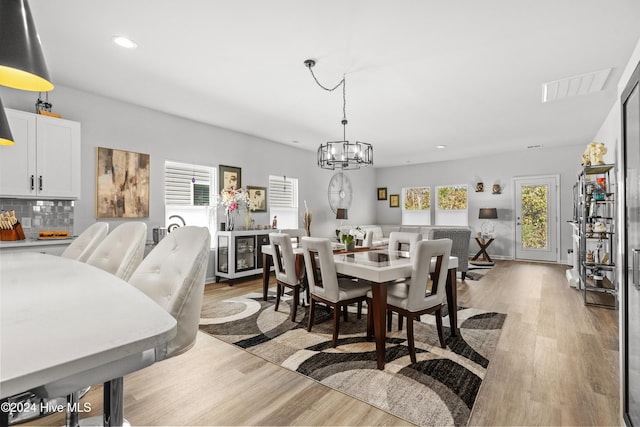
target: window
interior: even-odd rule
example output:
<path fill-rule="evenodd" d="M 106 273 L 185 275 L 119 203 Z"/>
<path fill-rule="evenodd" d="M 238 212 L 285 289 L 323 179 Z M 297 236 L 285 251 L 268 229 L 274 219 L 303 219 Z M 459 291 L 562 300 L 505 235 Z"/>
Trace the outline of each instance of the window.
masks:
<path fill-rule="evenodd" d="M 269 176 L 269 180 L 268 201 L 270 214 L 272 218 L 276 216 L 279 229 L 285 229 L 298 228 L 298 179 L 284 176 Z"/>
<path fill-rule="evenodd" d="M 216 198 L 212 192 L 215 188 L 216 169 L 206 166 L 166 161 L 164 177 L 165 187 L 165 215 L 167 228 L 170 224 L 203 226 L 208 228 L 213 236 L 216 230 Z"/>
<path fill-rule="evenodd" d="M 437 186 L 436 225 L 453 225 L 468 226 L 468 208 L 467 185 L 449 185 L 445 186 Z"/>
<path fill-rule="evenodd" d="M 431 221 L 431 217 L 430 213 L 431 203 L 430 187 L 414 187 L 410 188 L 402 188 L 402 200 L 401 204 L 402 210 L 402 224 L 413 225 L 430 225 Z"/>

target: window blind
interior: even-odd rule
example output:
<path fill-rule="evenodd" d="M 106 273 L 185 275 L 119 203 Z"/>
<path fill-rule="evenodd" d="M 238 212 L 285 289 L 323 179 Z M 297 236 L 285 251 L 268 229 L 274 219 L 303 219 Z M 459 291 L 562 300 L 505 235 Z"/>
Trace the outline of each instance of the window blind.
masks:
<path fill-rule="evenodd" d="M 278 176 L 269 176 L 269 205 L 271 209 L 276 208 L 298 208 L 298 192 L 297 188 L 298 182 L 297 178 L 284 177 Z"/>
<path fill-rule="evenodd" d="M 208 206 L 210 201 L 211 176 L 212 176 L 210 167 L 194 165 L 166 161 L 165 164 L 165 174 L 164 178 L 165 190 L 165 205 L 196 206 Z M 195 177 L 195 183 L 192 181 Z"/>

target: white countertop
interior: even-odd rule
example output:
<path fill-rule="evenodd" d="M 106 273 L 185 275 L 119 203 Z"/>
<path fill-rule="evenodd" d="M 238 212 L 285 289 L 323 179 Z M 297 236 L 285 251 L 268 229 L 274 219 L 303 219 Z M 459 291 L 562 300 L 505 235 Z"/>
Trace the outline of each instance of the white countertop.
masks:
<path fill-rule="evenodd" d="M 71 243 L 76 236 L 65 239 L 45 239 L 41 240 L 35 239 L 28 239 L 16 241 L 0 241 L 0 249 L 4 248 L 27 247 L 31 247 L 55 245 L 67 245 Z"/>
<path fill-rule="evenodd" d="M 176 334 L 176 321 L 170 314 L 139 290 L 113 275 L 90 265 L 61 257 L 33 252 L 10 254 L 0 257 L 0 333 L 2 340 L 0 351 L 0 399 L 9 396 L 114 362 L 128 356 L 161 346 Z"/>

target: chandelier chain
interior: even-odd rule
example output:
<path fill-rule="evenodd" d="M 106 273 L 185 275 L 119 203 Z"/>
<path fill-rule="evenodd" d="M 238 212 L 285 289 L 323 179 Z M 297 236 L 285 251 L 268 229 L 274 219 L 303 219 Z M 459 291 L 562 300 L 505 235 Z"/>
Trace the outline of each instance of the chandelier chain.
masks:
<path fill-rule="evenodd" d="M 346 79 L 345 74 L 340 82 L 339 82 L 332 88 L 327 87 L 321 84 L 313 71 L 311 66 L 307 66 L 310 72 L 317 85 L 326 91 L 331 92 L 335 90 L 342 85 L 343 99 L 343 119 L 346 120 Z"/>

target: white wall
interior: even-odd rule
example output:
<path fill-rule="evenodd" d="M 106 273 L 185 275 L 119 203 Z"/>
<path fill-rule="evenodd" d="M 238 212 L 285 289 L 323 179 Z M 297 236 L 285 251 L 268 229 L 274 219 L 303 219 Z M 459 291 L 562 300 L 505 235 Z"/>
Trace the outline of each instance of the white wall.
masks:
<path fill-rule="evenodd" d="M 149 218 L 144 219 L 148 226 L 150 241 L 152 228 L 165 224 L 164 209 L 164 160 L 206 165 L 217 167 L 221 164 L 242 168 L 242 185 L 268 186 L 268 175 L 283 175 L 299 178 L 300 228 L 305 199 L 313 215 L 311 230 L 314 236 L 331 236 L 338 223 L 330 209 L 327 197 L 327 187 L 333 172 L 316 167 L 316 153 L 244 134 L 192 121 L 134 105 L 64 87 L 58 86 L 49 94 L 49 101 L 53 103 L 53 111 L 68 119 L 82 122 L 82 177 L 81 198 L 75 205 L 74 232 L 79 233 L 95 221 L 96 147 L 105 147 L 150 154 L 151 164 L 150 190 L 151 194 Z M 355 190 L 349 215 L 365 223 L 373 223 L 375 216 L 375 193 L 373 168 L 347 172 Z M 38 94 L 1 87 L 0 93 L 5 107 L 34 112 L 34 107 Z M 257 224 L 272 224 L 268 213 L 253 213 Z M 110 220 L 111 228 L 124 221 Z"/>
<path fill-rule="evenodd" d="M 511 259 L 515 257 L 515 193 L 512 181 L 514 177 L 545 175 L 560 175 L 560 259 L 565 263 L 567 258 L 567 250 L 572 248 L 571 229 L 567 221 L 572 219 L 572 191 L 580 166 L 581 155 L 589 142 L 558 148 L 548 148 L 529 150 L 525 152 L 513 152 L 479 158 L 377 169 L 376 180 L 376 187 L 387 187 L 388 194 L 399 194 L 402 187 L 413 186 L 431 186 L 432 198 L 437 185 L 468 184 L 468 196 L 469 225 L 473 235 L 478 232 L 483 221 L 478 219 L 478 208 L 493 207 L 498 208 L 498 220 L 491 220 L 495 226 L 495 239 L 488 251 L 492 257 Z M 389 208 L 388 201 L 378 201 L 376 208 L 376 221 L 380 224 L 399 224 L 401 219 L 401 208 Z M 491 190 L 493 184 L 501 184 L 502 194 L 494 195 Z M 475 193 L 476 182 L 483 182 L 486 191 Z M 474 254 L 479 248 L 471 244 L 470 253 Z"/>

